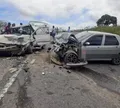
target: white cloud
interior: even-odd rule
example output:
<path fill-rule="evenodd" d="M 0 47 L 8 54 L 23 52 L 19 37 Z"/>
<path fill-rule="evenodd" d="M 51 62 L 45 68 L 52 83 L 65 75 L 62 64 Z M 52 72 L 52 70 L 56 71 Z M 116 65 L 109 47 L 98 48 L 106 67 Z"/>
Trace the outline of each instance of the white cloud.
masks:
<path fill-rule="evenodd" d="M 78 17 L 78 22 L 80 18 L 80 17 L 84 19 L 84 18 L 89 17 L 90 20 L 86 22 L 81 23 L 81 21 L 79 25 L 79 21 L 76 25 L 76 21 L 73 20 L 73 22 L 67 22 L 62 26 L 69 26 L 69 25 L 75 28 L 78 27 L 88 26 L 95 25 L 98 18 L 105 14 L 116 15 L 114 16 L 118 17 L 118 22 L 120 25 L 120 17 L 119 13 L 120 7 L 120 1 L 116 0 L 7 0 L 8 2 L 12 4 L 18 9 L 22 16 L 24 16 L 26 18 L 32 18 L 37 15 L 46 16 L 53 19 L 62 18 L 67 18 L 69 19 L 71 15 L 76 14 L 80 14 L 80 16 L 82 11 L 85 7 L 86 8 L 89 10 L 88 13 L 81 15 L 83 16 Z"/>

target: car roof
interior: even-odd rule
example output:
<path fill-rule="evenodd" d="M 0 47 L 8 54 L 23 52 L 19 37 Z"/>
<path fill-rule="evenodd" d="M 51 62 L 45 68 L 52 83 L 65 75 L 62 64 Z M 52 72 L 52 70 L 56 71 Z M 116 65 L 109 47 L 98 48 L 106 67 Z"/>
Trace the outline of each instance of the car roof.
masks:
<path fill-rule="evenodd" d="M 94 31 L 85 31 L 92 34 L 100 34 L 109 35 L 113 36 L 111 35 L 119 36 L 119 35 L 111 33 L 106 32 Z"/>

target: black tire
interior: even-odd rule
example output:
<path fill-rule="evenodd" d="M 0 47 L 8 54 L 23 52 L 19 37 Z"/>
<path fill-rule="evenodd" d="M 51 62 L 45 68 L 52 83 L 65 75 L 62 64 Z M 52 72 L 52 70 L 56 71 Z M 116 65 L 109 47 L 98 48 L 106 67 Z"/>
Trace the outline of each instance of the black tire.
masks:
<path fill-rule="evenodd" d="M 112 64 L 116 65 L 120 65 L 120 55 L 118 55 L 118 56 L 112 59 Z"/>
<path fill-rule="evenodd" d="M 27 48 L 26 53 L 28 54 L 32 54 L 33 52 L 33 46 L 29 45 Z"/>
<path fill-rule="evenodd" d="M 76 53 L 72 52 L 67 52 L 64 57 L 64 62 L 65 64 L 70 63 L 77 63 L 78 61 L 78 57 Z"/>

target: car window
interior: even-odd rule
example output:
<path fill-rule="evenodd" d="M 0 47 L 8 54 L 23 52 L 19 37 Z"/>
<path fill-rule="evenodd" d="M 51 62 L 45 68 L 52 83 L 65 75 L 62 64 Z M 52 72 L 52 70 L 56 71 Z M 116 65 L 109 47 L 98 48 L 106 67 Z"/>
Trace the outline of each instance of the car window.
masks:
<path fill-rule="evenodd" d="M 114 36 L 110 36 L 106 35 L 105 38 L 105 44 L 103 45 L 119 45 L 119 43 L 116 37 Z"/>
<path fill-rule="evenodd" d="M 102 43 L 103 35 L 95 35 L 93 36 L 86 41 L 87 42 L 91 43 L 90 44 L 90 46 L 97 45 L 101 45 Z"/>
<path fill-rule="evenodd" d="M 42 27 L 38 29 L 37 28 L 36 35 L 43 35 L 48 34 L 48 30 L 49 32 L 48 28 Z"/>

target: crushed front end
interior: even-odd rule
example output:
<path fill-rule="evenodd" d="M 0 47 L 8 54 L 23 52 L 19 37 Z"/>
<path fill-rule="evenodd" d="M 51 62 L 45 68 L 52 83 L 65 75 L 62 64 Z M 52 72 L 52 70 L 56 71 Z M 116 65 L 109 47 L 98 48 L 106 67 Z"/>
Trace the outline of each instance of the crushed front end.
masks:
<path fill-rule="evenodd" d="M 68 66 L 79 66 L 86 65 L 87 63 L 86 58 L 86 54 L 85 50 L 82 49 L 82 47 L 81 43 L 79 43 L 75 37 L 73 36 L 75 35 L 69 35 L 71 36 L 67 39 L 69 40 L 63 43 L 58 43 L 56 40 L 56 42 L 53 46 L 53 51 L 55 55 L 56 53 L 56 56 L 55 56 L 57 59 L 58 60 L 62 63 Z"/>

